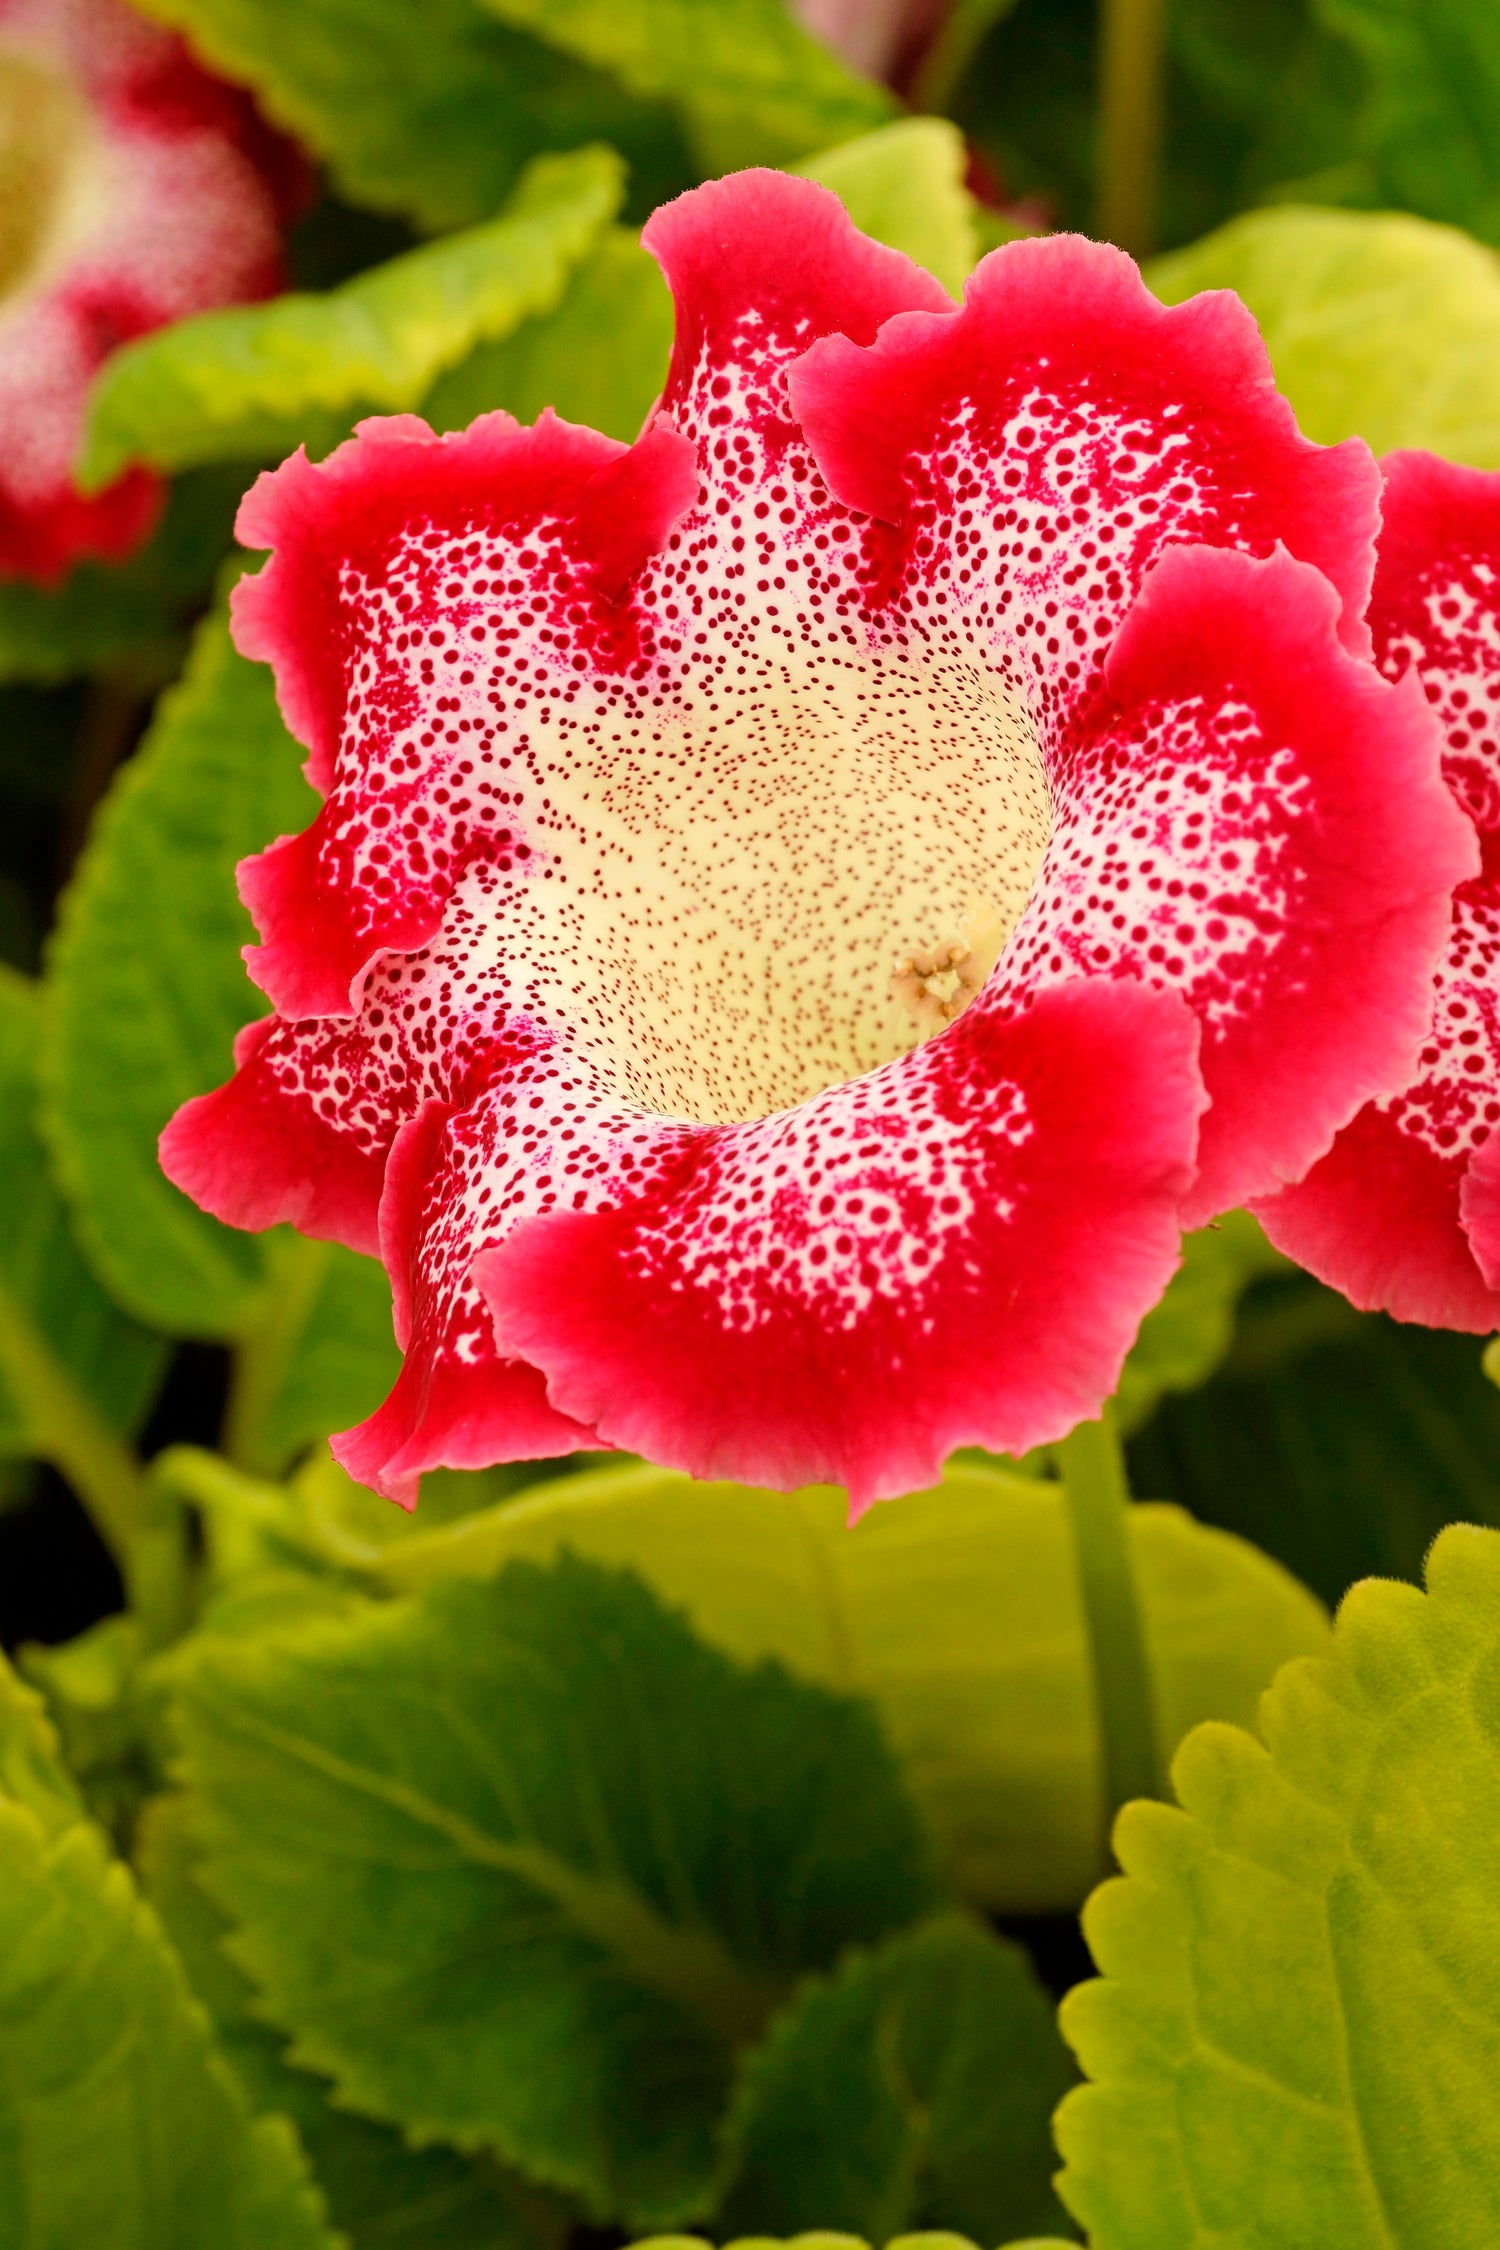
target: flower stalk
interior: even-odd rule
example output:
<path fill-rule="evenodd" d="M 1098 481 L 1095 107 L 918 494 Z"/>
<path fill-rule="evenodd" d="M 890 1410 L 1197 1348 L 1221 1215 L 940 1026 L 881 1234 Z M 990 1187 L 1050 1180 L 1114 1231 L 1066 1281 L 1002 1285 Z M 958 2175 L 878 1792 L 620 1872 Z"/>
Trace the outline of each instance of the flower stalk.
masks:
<path fill-rule="evenodd" d="M 1162 123 L 1164 0 L 1102 0 L 1100 58 L 1100 152 L 1097 226 L 1100 236 L 1140 258 L 1154 247 Z"/>
<path fill-rule="evenodd" d="M 1100 1420 L 1081 1422 L 1055 1450 L 1073 1533 L 1093 1676 L 1101 1752 L 1105 1835 L 1109 1835 L 1118 1809 L 1133 1798 L 1165 1795 L 1166 1775 L 1139 1588 L 1130 1541 L 1130 1502 L 1121 1446 L 1109 1406 Z"/>

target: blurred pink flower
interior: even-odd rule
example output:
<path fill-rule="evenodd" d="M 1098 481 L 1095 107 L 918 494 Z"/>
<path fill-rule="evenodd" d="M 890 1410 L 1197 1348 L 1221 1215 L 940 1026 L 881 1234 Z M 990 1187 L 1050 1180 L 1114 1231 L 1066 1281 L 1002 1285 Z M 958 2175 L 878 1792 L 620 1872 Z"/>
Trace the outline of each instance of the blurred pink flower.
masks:
<path fill-rule="evenodd" d="M 280 224 L 301 196 L 304 171 L 297 153 L 260 123 L 246 97 L 200 71 L 180 41 L 114 0 L 0 0 L 0 573 L 53 583 L 82 555 L 119 558 L 146 537 L 159 511 L 160 486 L 145 470 L 133 469 L 96 497 L 79 494 L 73 479 L 88 391 L 101 364 L 121 343 L 190 312 L 273 293 L 281 284 Z"/>
<path fill-rule="evenodd" d="M 262 936 L 247 958 L 278 1012 L 242 1035 L 232 1082 L 184 1107 L 162 1138 L 167 1173 L 206 1208 L 247 1227 L 285 1220 L 384 1257 L 407 1361 L 390 1399 L 335 1449 L 354 1474 L 408 1503 L 422 1471 L 613 1444 L 704 1476 L 845 1483 L 855 1503 L 923 1487 L 958 1444 L 1021 1452 L 1096 1411 L 1176 1260 L 1179 1229 L 1300 1175 L 1360 1105 L 1411 1076 L 1456 884 L 1474 871 L 1473 835 L 1441 781 L 1437 730 L 1417 683 L 1386 684 L 1366 657 L 1379 472 L 1359 442 L 1322 450 L 1299 437 L 1248 312 L 1228 293 L 1162 307 L 1122 253 L 1069 236 L 1010 244 L 982 262 L 958 311 L 927 273 L 855 232 L 834 196 L 764 171 L 703 187 L 656 214 L 646 232 L 676 295 L 678 333 L 661 415 L 632 448 L 545 416 L 529 431 L 496 413 L 443 440 L 411 416 L 374 421 L 318 468 L 298 454 L 247 497 L 239 533 L 274 556 L 235 596 L 238 645 L 267 660 L 325 806 L 308 830 L 243 863 L 240 886 Z"/>

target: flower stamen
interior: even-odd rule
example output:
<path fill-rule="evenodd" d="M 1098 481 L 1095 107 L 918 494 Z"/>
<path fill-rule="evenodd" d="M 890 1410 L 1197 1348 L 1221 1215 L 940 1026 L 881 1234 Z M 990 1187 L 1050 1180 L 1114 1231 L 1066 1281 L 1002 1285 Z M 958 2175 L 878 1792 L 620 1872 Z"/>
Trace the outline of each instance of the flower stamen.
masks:
<path fill-rule="evenodd" d="M 998 961 L 1010 931 L 994 904 L 972 892 L 967 900 L 959 936 L 937 949 L 916 950 L 897 960 L 891 982 L 891 996 L 906 1008 L 922 1039 L 935 1034 L 960 1014 L 983 988 Z"/>

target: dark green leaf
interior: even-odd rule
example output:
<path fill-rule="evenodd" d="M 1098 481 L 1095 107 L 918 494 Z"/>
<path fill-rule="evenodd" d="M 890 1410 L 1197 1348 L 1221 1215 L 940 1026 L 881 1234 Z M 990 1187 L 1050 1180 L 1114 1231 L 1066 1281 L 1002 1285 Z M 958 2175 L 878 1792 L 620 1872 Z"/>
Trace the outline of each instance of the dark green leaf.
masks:
<path fill-rule="evenodd" d="M 1287 1261 L 1271 1248 L 1257 1222 L 1246 1212 L 1230 1212 L 1215 1224 L 1184 1237 L 1181 1266 L 1158 1305 L 1146 1316 L 1123 1370 L 1115 1401 L 1121 1427 L 1128 1432 L 1145 1420 L 1163 1394 L 1193 1389 L 1207 1379 L 1232 1345 L 1236 1305 L 1242 1293 L 1256 1277 L 1287 1268 Z"/>
<path fill-rule="evenodd" d="M 1426 1593 L 1384 1582 L 1358 1586 L 1339 1612 L 1333 1659 L 1289 1665 L 1261 1708 L 1264 1743 L 1225 1725 L 1199 1728 L 1178 1751 L 1173 1777 L 1183 1810 L 1138 1803 L 1122 1813 L 1115 1840 L 1125 1877 L 1102 1886 L 1085 1910 L 1085 1930 L 1104 1977 L 1069 1994 L 1062 2022 L 1093 2084 L 1069 2094 L 1059 2115 L 1063 2195 L 1097 2250 L 1201 2250 L 1231 2241 L 1245 2250 L 1475 2250 L 1500 2238 L 1500 2142 L 1494 2122 L 1500 2071 L 1500 1925 L 1493 1878 L 1500 1851 L 1500 1535 L 1459 1525 L 1444 1532 L 1429 1558 Z"/>
<path fill-rule="evenodd" d="M 299 772 L 299 753 L 279 719 L 269 670 L 236 656 L 221 618 L 202 627 L 183 681 L 163 698 L 148 738 L 110 792 L 64 902 L 52 954 L 46 1128 L 88 1254 L 120 1303 L 179 1335 L 231 1336 L 249 1317 L 265 1272 L 261 1245 L 198 1212 L 161 1174 L 155 1153 L 158 1134 L 179 1103 L 228 1076 L 234 1034 L 265 1007 L 245 976 L 238 949 L 254 932 L 233 891 L 236 860 L 308 822 L 316 803 Z"/>
<path fill-rule="evenodd" d="M 1458 1517 L 1500 1524 L 1500 1396 L 1483 1378 L 1474 1339 L 1411 1327 L 1354 1312 L 1342 1298 L 1302 1275 L 1258 1283 L 1243 1302 L 1234 1350 L 1212 1382 L 1190 1395 L 1167 1398 L 1129 1448 L 1134 1489 L 1167 1496 L 1268 1549 L 1325 1599 L 1335 1603 L 1353 1579 L 1370 1572 L 1416 1578 L 1426 1548 L 1442 1525 Z"/>
<path fill-rule="evenodd" d="M 37 1062 L 42 1030 L 42 1001 L 37 989 L 8 970 L 0 970 L 0 1174 L 6 1185 L 0 1200 L 0 1453 L 39 1456 L 69 1467 L 69 1441 L 97 1421 L 105 1435 L 132 1432 L 146 1411 L 165 1367 L 165 1344 L 119 1312 L 99 1286 L 76 1248 L 66 1211 L 50 1180 L 35 1123 Z"/>
<path fill-rule="evenodd" d="M 89 1812 L 123 1849 L 128 1843 L 141 1802 L 161 1781 L 149 1703 L 142 1681 L 143 1646 L 138 1620 L 132 1615 L 114 1615 L 60 1646 L 24 1645 L 17 1653 L 17 1666 L 42 1694 Z"/>
<path fill-rule="evenodd" d="M 846 1960 L 832 1979 L 805 1988 L 742 2069 L 728 2126 L 731 2182 L 719 2213 L 721 2230 L 755 2235 L 834 2226 L 882 2243 L 910 2228 L 951 2229 L 988 2243 L 1013 2229 L 1057 2224 L 1063 2217 L 1049 2185 L 1054 2163 L 1049 2117 L 1072 2078 L 1050 2005 L 1020 1950 L 959 1915 L 949 1915 Z"/>
<path fill-rule="evenodd" d="M 18 581 L 0 582 L 0 679 L 48 683 L 125 659 L 142 676 L 168 677 L 177 659 L 184 619 L 204 598 L 231 540 L 233 517 L 245 481 L 243 473 L 218 470 L 178 480 L 169 494 L 162 522 L 153 539 L 137 554 L 114 568 L 90 561 L 78 565 L 58 589 L 47 590 Z"/>
<path fill-rule="evenodd" d="M 97 1831 L 82 1820 L 36 1702 L 0 1663 L 0 2120 L 0 2250 L 240 2250 L 335 2250 L 294 2133 L 282 2118 L 251 2119 L 243 2096 L 215 2047 L 157 1919 L 139 1900 L 126 1869 L 109 1859 Z"/>
<path fill-rule="evenodd" d="M 433 1585 L 460 1573 L 488 1576 L 519 1555 L 546 1561 L 566 1549 L 639 1570 L 665 1600 L 683 1605 L 704 1637 L 743 1661 L 773 1655 L 804 1679 L 871 1697 L 958 1887 L 978 1905 L 1016 1913 L 1074 1906 L 1104 1865 L 1097 1736 L 1071 1527 L 1058 1484 L 953 1465 L 939 1487 L 872 1510 L 849 1531 L 846 1495 L 826 1486 L 782 1495 L 645 1468 L 599 1468 L 432 1531 L 391 1542 L 365 1566 L 394 1589 Z M 1204 1716 L 1249 1720 L 1280 1662 L 1325 1647 L 1328 1621 L 1315 1600 L 1263 1554 L 1194 1523 L 1176 1508 L 1137 1507 L 1130 1520 L 1162 1724 L 1171 1743 Z"/>
<path fill-rule="evenodd" d="M 853 73 L 825 46 L 802 29 L 783 0 L 484 0 L 491 13 L 516 29 L 535 34 L 586 64 L 608 71 L 635 95 L 669 102 L 683 120 L 695 153 L 706 172 L 723 173 L 746 165 L 782 163 L 878 127 L 895 115 L 895 103 L 883 89 Z"/>
<path fill-rule="evenodd" d="M 614 143 L 637 173 L 646 205 L 691 183 L 667 113 L 629 98 L 614 79 L 487 15 L 471 0 L 281 0 L 149 0 L 149 12 L 185 33 L 198 53 L 228 76 L 255 89 L 267 113 L 326 161 L 335 180 L 354 201 L 411 215 L 433 230 L 490 218 L 532 156 L 597 140 Z"/>
<path fill-rule="evenodd" d="M 1500 11 L 1472 0 L 1315 0 L 1316 12 L 1330 29 L 1345 36 L 1365 60 L 1373 90 L 1367 132 L 1381 199 L 1431 218 L 1451 221 L 1492 242 L 1500 242 Z"/>
<path fill-rule="evenodd" d="M 222 2047 L 256 2110 L 285 2113 L 296 2125 L 336 2225 L 347 2234 L 352 2250 L 552 2250 L 567 2228 L 565 2208 L 501 2175 L 494 2165 L 476 2164 L 444 2149 L 413 2150 L 391 2129 L 331 2107 L 324 2082 L 286 2062 L 284 2041 L 252 2015 L 253 1988 L 229 1958 L 221 1942 L 229 1926 L 198 1880 L 189 1798 L 179 1795 L 156 1798 L 146 1810 L 138 1850 L 143 1886 L 178 1950 L 196 1994 L 214 2021 Z"/>
<path fill-rule="evenodd" d="M 442 1584 L 425 1598 L 251 1642 L 209 1641 L 178 1665 L 179 1714 L 214 1890 L 239 1924 L 232 1947 L 274 2020 L 295 2032 L 297 2060 L 333 2076 L 340 2102 L 466 2149 L 484 2144 L 604 2215 L 660 2224 L 704 2208 L 734 2046 L 756 2034 L 802 1972 L 830 1966 L 842 1948 L 905 1926 L 934 1902 L 924 1843 L 873 1721 L 863 1705 L 796 1682 L 771 1663 L 747 1671 L 701 1643 L 633 1577 L 563 1555 L 548 1569 L 517 1563 L 490 1584 Z"/>

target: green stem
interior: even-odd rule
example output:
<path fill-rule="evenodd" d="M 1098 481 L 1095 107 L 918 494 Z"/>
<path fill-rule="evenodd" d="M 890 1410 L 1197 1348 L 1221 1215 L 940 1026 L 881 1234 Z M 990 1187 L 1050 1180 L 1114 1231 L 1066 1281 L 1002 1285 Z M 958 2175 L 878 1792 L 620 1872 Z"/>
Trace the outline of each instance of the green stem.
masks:
<path fill-rule="evenodd" d="M 236 1344 L 224 1428 L 224 1451 L 235 1466 L 253 1474 L 274 1475 L 283 1464 L 266 1437 L 271 1415 L 303 1340 L 318 1295 L 324 1283 L 331 1254 L 330 1244 L 296 1236 L 269 1246 L 268 1276 L 259 1317 L 241 1336 Z"/>
<path fill-rule="evenodd" d="M 134 1540 L 145 1516 L 145 1487 L 137 1459 L 75 1383 L 6 1291 L 0 1287 L 0 1366 L 13 1397 L 24 1404 L 34 1450 L 68 1481 L 121 1570 L 128 1576 Z"/>
<path fill-rule="evenodd" d="M 1102 0 L 1100 63 L 1100 145 L 1098 211 L 1098 234 L 1140 258 L 1154 247 L 1155 210 L 1162 123 L 1163 32 L 1165 0 Z"/>
<path fill-rule="evenodd" d="M 1101 1751 L 1106 1836 L 1121 1805 L 1135 1797 L 1165 1795 L 1165 1779 L 1156 1706 L 1130 1534 L 1130 1503 L 1121 1450 L 1109 1408 L 1101 1421 L 1082 1423 L 1055 1449 L 1075 1540 L 1081 1594 L 1091 1655 Z"/>

